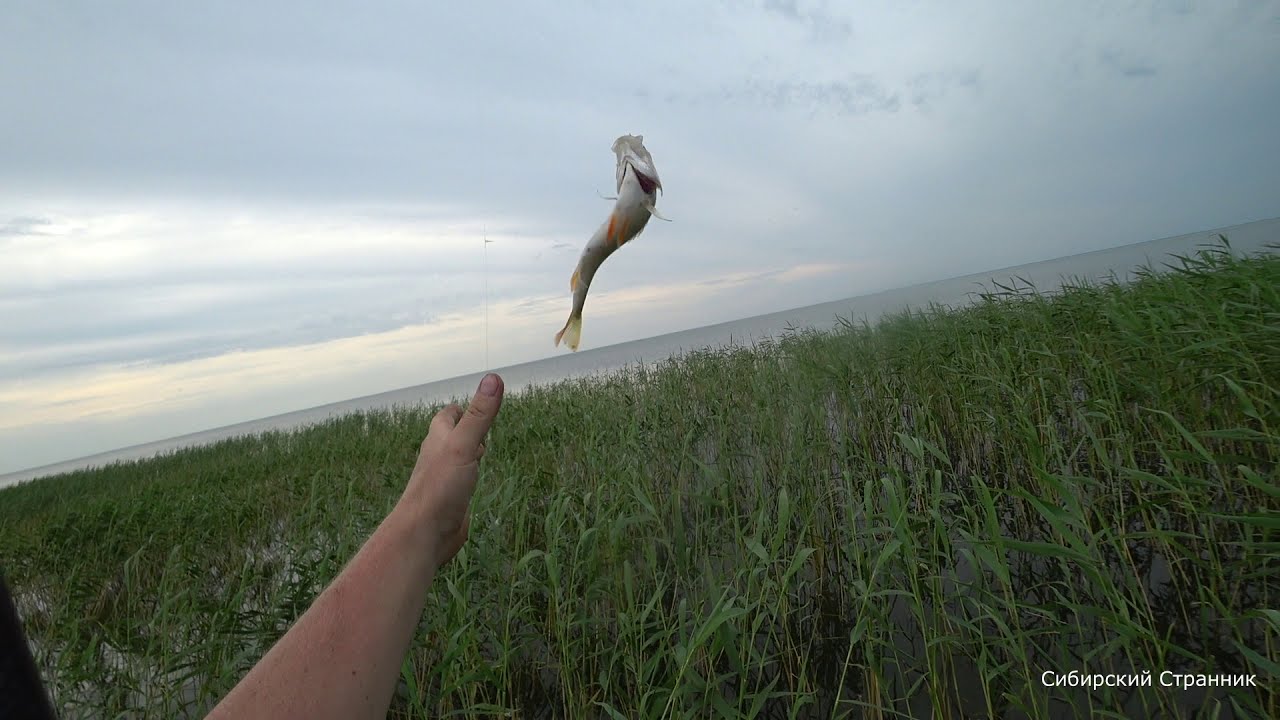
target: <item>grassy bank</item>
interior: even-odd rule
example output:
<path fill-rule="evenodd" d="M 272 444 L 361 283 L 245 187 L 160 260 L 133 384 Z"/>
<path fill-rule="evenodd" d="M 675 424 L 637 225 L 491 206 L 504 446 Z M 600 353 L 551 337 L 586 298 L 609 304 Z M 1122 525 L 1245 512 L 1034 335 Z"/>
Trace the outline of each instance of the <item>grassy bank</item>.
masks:
<path fill-rule="evenodd" d="M 1221 717 L 1280 716 L 1280 561 L 1280 257 L 1239 261 L 1212 251 L 1132 287 L 1075 287 L 1052 299 L 1012 289 L 960 311 L 899 316 L 876 327 L 792 335 L 766 347 L 697 353 L 627 374 L 542 388 L 508 400 L 493 430 L 475 501 L 471 542 L 439 578 L 406 665 L 394 716 L 647 717 L 928 717 L 1162 717 L 1204 709 Z M 68 717 L 105 716 L 142 707 L 151 715 L 199 714 L 226 692 L 349 558 L 401 491 L 434 407 L 351 415 L 305 431 L 231 440 L 145 462 L 63 476 L 0 491 L 0 559 L 35 638 L 42 667 Z M 1044 685 L 1045 672 L 1151 674 L 1145 687 Z M 1163 687 L 1161 671 L 1257 675 L 1257 687 Z"/>

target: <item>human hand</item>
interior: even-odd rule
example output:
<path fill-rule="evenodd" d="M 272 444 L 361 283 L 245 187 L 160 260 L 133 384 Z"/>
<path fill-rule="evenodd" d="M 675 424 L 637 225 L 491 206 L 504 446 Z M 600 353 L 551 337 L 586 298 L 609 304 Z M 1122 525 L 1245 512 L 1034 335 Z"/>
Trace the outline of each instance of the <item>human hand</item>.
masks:
<path fill-rule="evenodd" d="M 478 462 L 485 452 L 484 440 L 501 406 L 505 384 L 497 374 L 489 373 L 483 379 L 465 412 L 456 404 L 449 404 L 434 416 L 400 504 L 410 509 L 423 533 L 436 568 L 450 561 L 467 540 L 469 525 L 469 503 L 478 480 Z"/>

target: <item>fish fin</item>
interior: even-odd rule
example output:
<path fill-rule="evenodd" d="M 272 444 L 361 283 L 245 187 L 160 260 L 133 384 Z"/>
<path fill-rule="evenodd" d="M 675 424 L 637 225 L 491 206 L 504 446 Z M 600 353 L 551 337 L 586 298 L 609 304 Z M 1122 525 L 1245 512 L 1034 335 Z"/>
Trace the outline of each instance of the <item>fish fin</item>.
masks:
<path fill-rule="evenodd" d="M 606 239 L 615 243 L 616 245 L 615 230 L 617 223 L 617 217 L 616 213 L 611 213 L 608 226 L 606 233 Z"/>
<path fill-rule="evenodd" d="M 570 284 L 570 291 L 571 293 L 575 292 L 579 281 L 580 274 L 580 270 L 576 268 L 573 272 L 571 277 Z"/>
<path fill-rule="evenodd" d="M 580 340 L 582 320 L 581 315 L 577 315 L 571 314 L 565 325 L 555 336 L 555 345 L 558 347 L 563 339 L 568 347 L 575 352 L 578 350 Z"/>
<path fill-rule="evenodd" d="M 613 201 L 617 201 L 617 196 L 604 196 L 597 191 L 597 195 L 602 199 Z"/>
<path fill-rule="evenodd" d="M 648 202 L 646 201 L 644 205 L 646 209 L 652 216 L 664 221 L 671 222 L 671 221 L 660 214 L 652 202 Z"/>

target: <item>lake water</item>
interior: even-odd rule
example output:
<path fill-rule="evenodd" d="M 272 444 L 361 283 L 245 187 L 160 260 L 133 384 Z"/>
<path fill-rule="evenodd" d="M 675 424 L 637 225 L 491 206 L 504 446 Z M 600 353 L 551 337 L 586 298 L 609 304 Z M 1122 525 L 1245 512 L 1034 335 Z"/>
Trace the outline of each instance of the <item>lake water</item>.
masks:
<path fill-rule="evenodd" d="M 873 323 L 884 314 L 936 304 L 956 306 L 975 300 L 979 292 L 995 290 L 993 283 L 1029 283 L 1041 292 L 1051 292 L 1071 281 L 1131 280 L 1135 269 L 1145 266 L 1161 269 L 1164 263 L 1177 264 L 1176 255 L 1188 255 L 1224 233 L 1237 255 L 1276 250 L 1268 245 L 1280 244 L 1280 217 L 1256 222 L 1139 243 L 927 283 L 837 301 L 792 309 L 496 369 L 504 379 L 509 396 L 528 386 L 615 370 L 634 364 L 659 362 L 681 352 L 733 344 L 744 344 L 784 334 L 788 328 L 831 329 L 840 318 Z M 122 449 L 0 476 L 0 487 L 73 470 L 148 457 L 175 449 L 268 430 L 294 428 L 358 410 L 469 397 L 483 374 L 475 373 Z"/>

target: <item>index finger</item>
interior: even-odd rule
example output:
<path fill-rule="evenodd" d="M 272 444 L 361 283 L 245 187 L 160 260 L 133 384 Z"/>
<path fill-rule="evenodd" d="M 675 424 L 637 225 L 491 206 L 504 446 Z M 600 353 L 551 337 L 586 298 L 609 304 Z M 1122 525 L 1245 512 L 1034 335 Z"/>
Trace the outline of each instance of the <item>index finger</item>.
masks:
<path fill-rule="evenodd" d="M 438 411 L 431 420 L 430 427 L 433 429 L 438 427 L 447 432 L 453 428 L 462 415 L 462 409 L 455 403 L 450 403 Z"/>

